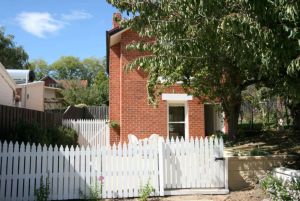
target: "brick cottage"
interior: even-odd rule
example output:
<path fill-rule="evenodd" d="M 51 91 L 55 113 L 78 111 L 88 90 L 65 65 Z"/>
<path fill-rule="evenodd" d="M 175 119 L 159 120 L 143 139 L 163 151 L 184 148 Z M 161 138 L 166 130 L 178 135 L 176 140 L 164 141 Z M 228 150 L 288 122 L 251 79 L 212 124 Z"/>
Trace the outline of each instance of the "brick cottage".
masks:
<path fill-rule="evenodd" d="M 109 75 L 109 96 L 110 110 L 109 112 L 110 120 L 118 123 L 119 127 L 110 129 L 110 141 L 113 143 L 128 141 L 128 134 L 134 134 L 140 139 L 149 137 L 152 134 L 158 134 L 164 137 L 197 137 L 209 135 L 218 130 L 225 132 L 225 128 L 222 114 L 218 111 L 214 105 L 202 102 L 197 98 L 186 94 L 180 86 L 180 84 L 167 89 L 161 96 L 158 107 L 155 108 L 147 103 L 147 91 L 146 87 L 147 81 L 147 74 L 140 70 L 124 71 L 124 66 L 137 57 L 142 55 L 139 52 L 126 50 L 126 46 L 132 42 L 140 40 L 138 34 L 129 28 L 125 29 L 121 27 L 113 20 L 113 28 L 106 32 L 107 58 L 107 71 Z M 114 14 L 118 17 L 121 17 L 120 14 Z"/>

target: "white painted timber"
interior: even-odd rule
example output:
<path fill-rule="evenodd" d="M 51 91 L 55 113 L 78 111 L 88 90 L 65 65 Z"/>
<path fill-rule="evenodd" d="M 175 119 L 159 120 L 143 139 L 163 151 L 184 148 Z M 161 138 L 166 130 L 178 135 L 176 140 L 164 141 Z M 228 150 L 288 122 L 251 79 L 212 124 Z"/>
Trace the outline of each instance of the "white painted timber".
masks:
<path fill-rule="evenodd" d="M 78 143 L 82 146 L 89 146 L 98 148 L 99 147 L 104 146 L 109 144 L 109 128 L 108 121 L 106 120 L 98 120 L 100 119 L 90 120 L 80 119 L 78 120 L 68 119 L 62 121 L 62 124 L 67 127 L 74 129 L 77 132 L 78 136 Z"/>
<path fill-rule="evenodd" d="M 35 199 L 34 193 L 48 178 L 50 187 L 49 200 L 58 200 L 79 199 L 85 196 L 89 197 L 92 189 L 102 186 L 102 198 L 123 198 L 138 197 L 142 186 L 144 186 L 149 182 L 155 190 L 151 195 L 156 196 L 192 194 L 221 194 L 228 193 L 228 159 L 223 160 L 223 140 L 210 138 L 200 139 L 178 139 L 165 140 L 161 139 L 156 143 L 152 143 L 147 140 L 141 141 L 137 144 L 118 144 L 95 147 L 79 147 L 47 146 L 13 143 L 0 143 L 0 201 L 30 201 Z"/>
<path fill-rule="evenodd" d="M 171 101 L 188 101 L 193 99 L 193 96 L 191 95 L 183 94 L 163 93 L 162 96 L 162 100 Z"/>

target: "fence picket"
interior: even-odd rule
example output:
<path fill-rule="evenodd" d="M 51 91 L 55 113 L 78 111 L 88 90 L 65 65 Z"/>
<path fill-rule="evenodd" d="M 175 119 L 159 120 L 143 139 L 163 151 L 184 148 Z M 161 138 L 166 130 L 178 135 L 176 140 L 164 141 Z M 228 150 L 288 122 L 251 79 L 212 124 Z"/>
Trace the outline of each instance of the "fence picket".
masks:
<path fill-rule="evenodd" d="M 67 127 L 74 129 L 77 132 L 78 136 L 78 143 L 82 146 L 89 146 L 98 148 L 105 145 L 109 144 L 109 130 L 107 124 L 107 120 L 89 120 L 81 119 L 77 120 L 67 119 L 62 121 L 62 124 Z"/>
<path fill-rule="evenodd" d="M 99 180 L 99 176 L 104 176 L 104 181 L 102 184 L 102 198 L 116 198 L 137 197 L 142 187 L 149 181 L 156 191 L 151 195 L 163 195 L 165 190 L 184 188 L 226 188 L 225 162 L 220 160 L 215 161 L 215 157 L 223 157 L 223 139 L 211 138 L 181 139 L 177 138 L 176 140 L 152 142 L 147 140 L 142 141 L 137 144 L 120 144 L 111 146 L 93 147 L 57 147 L 36 145 L 13 143 L 0 143 L 0 200 L 6 200 L 10 201 L 19 200 L 34 200 L 34 190 L 40 188 L 41 183 L 40 179 L 43 175 L 43 183 L 46 184 L 46 179 L 49 175 L 50 189 L 50 194 L 49 199 L 54 200 L 75 199 L 79 199 L 85 196 L 89 197 L 91 189 L 96 187 L 96 182 L 101 185 Z M 164 178 L 161 180 L 159 173 Z M 100 128 L 96 124 L 94 128 Z"/>

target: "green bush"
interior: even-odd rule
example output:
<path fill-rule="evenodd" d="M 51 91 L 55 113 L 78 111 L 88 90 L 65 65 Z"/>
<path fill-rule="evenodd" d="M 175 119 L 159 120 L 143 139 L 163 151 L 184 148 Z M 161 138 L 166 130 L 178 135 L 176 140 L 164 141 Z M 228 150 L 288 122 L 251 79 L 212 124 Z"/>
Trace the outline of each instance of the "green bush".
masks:
<path fill-rule="evenodd" d="M 35 194 L 34 192 L 36 199 L 36 201 L 48 201 L 48 200 L 50 193 L 50 185 L 49 176 L 47 176 L 46 180 L 46 184 L 44 184 L 43 180 L 43 176 L 41 176 L 40 181 L 40 188 L 36 189 L 35 190 Z"/>
<path fill-rule="evenodd" d="M 16 130 L 16 134 L 9 139 L 5 139 L 15 141 L 27 143 L 37 143 L 49 145 L 56 145 L 60 146 L 61 145 L 66 146 L 66 145 L 70 146 L 72 145 L 77 146 L 78 136 L 76 132 L 76 131 L 70 128 L 64 127 L 66 126 L 51 127 L 44 129 L 38 124 L 36 123 L 31 123 L 21 122 L 17 125 Z"/>
<path fill-rule="evenodd" d="M 284 200 L 285 201 L 289 201 L 300 200 L 300 181 L 296 180 L 285 182 L 282 180 L 275 177 L 271 174 L 270 173 L 260 182 L 261 187 L 266 193 L 270 195 L 271 199 L 272 200 L 276 201 L 280 201 Z"/>
<path fill-rule="evenodd" d="M 221 138 L 222 136 L 223 140 L 224 141 L 228 141 L 229 139 L 228 135 L 224 133 L 221 131 L 215 131 L 215 133 L 210 137 L 214 137 Z"/>
<path fill-rule="evenodd" d="M 152 192 L 156 191 L 155 190 L 151 184 L 149 179 L 145 186 L 141 186 L 139 194 L 139 199 L 137 200 L 142 201 L 147 201 Z"/>
<path fill-rule="evenodd" d="M 253 148 L 250 152 L 250 156 L 263 156 L 270 155 L 270 153 L 261 149 L 258 147 L 257 148 Z"/>

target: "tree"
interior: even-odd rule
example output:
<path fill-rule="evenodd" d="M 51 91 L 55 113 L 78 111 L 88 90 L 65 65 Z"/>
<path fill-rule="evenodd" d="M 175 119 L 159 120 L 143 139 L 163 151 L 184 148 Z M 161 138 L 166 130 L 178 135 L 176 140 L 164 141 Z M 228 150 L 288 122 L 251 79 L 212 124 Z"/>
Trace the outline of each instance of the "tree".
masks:
<path fill-rule="evenodd" d="M 36 80 L 39 80 L 48 75 L 49 75 L 49 74 L 51 70 L 49 66 L 45 60 L 41 59 L 37 59 L 37 60 L 30 61 L 29 65 L 29 69 L 34 70 L 36 76 Z"/>
<path fill-rule="evenodd" d="M 4 30 L 4 29 L 0 27 L 0 61 L 6 68 L 11 69 L 26 69 L 28 66 L 28 56 L 24 49 L 20 46 L 16 46 L 15 42 L 13 41 L 15 36 L 11 35 L 5 35 Z"/>
<path fill-rule="evenodd" d="M 83 60 L 84 61 L 77 60 L 70 63 L 77 63 L 76 66 L 81 66 L 83 67 L 83 71 L 81 68 L 76 75 L 77 79 L 83 80 L 86 79 L 88 80 L 88 85 L 87 87 L 80 85 L 75 80 L 72 84 L 72 76 L 69 70 L 69 62 L 61 62 L 62 58 L 58 61 L 53 64 L 57 65 L 58 62 L 60 67 L 56 67 L 54 74 L 59 75 L 62 77 L 69 77 L 71 81 L 71 86 L 66 89 L 63 89 L 62 94 L 63 92 L 64 98 L 68 104 L 73 105 L 81 104 L 82 103 L 88 105 L 97 105 L 108 104 L 108 78 L 106 74 L 105 75 L 104 63 L 102 63 L 100 59 L 95 58 L 91 57 Z M 62 73 L 70 75 L 67 76 L 62 76 Z M 73 56 L 70 60 L 74 60 Z"/>
<path fill-rule="evenodd" d="M 150 103 L 154 103 L 165 87 L 172 85 L 178 81 L 183 81 L 183 87 L 187 92 L 205 100 L 220 101 L 228 123 L 228 133 L 230 138 L 235 138 L 242 99 L 242 92 L 250 85 L 263 83 L 278 72 L 276 64 L 274 69 L 269 68 L 275 63 L 273 49 L 277 47 L 273 44 L 274 38 L 272 31 L 261 24 L 253 10 L 247 8 L 254 4 L 256 9 L 265 9 L 264 5 L 260 1 L 209 0 L 195 1 L 177 0 L 143 1 L 133 2 L 129 0 L 107 0 L 122 12 L 124 11 L 133 16 L 132 18 L 121 22 L 122 27 L 129 27 L 136 31 L 144 40 L 132 43 L 128 48 L 145 52 L 147 56 L 142 56 L 136 59 L 126 67 L 130 69 L 139 67 L 149 73 L 148 88 L 149 99 Z M 160 77 L 165 81 L 162 84 Z"/>
<path fill-rule="evenodd" d="M 51 66 L 51 69 L 53 69 L 53 76 L 57 79 L 76 80 L 86 80 L 88 79 L 87 74 L 87 70 L 84 66 L 83 64 L 78 57 L 70 56 L 62 56 L 59 60 L 55 61 Z"/>
<path fill-rule="evenodd" d="M 94 83 L 94 79 L 96 78 L 98 72 L 100 71 L 102 72 L 105 66 L 101 60 L 93 57 L 91 57 L 83 60 L 82 63 L 84 67 L 87 71 L 88 82 L 90 86 L 91 85 Z"/>
<path fill-rule="evenodd" d="M 103 68 L 99 70 L 94 80 L 94 82 L 93 86 L 95 90 L 96 92 L 97 90 L 97 103 L 99 104 L 101 104 L 99 103 L 108 105 L 109 103 L 109 80 L 107 75 L 105 72 L 104 68 Z"/>

